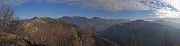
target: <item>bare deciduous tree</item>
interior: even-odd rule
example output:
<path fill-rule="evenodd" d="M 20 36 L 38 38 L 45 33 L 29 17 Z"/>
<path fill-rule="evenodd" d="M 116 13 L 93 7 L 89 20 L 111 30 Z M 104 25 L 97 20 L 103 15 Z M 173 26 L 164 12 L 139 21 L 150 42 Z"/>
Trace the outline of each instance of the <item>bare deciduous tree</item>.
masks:
<path fill-rule="evenodd" d="M 9 6 L 2 5 L 4 6 L 0 6 L 0 16 L 1 24 L 0 22 L 1 25 L 0 26 L 2 30 L 3 31 L 7 32 L 11 32 L 11 33 L 17 29 L 18 23 L 18 22 L 15 17 L 14 10 Z"/>

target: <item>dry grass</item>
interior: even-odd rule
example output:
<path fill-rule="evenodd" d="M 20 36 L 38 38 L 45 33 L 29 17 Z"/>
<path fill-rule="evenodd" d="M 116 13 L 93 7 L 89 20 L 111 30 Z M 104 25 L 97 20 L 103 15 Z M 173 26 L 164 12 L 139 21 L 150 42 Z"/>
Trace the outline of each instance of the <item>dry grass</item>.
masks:
<path fill-rule="evenodd" d="M 24 40 L 19 38 L 19 37 L 12 34 L 4 33 L 5 32 L 0 32 L 0 46 L 28 46 L 28 45 Z"/>

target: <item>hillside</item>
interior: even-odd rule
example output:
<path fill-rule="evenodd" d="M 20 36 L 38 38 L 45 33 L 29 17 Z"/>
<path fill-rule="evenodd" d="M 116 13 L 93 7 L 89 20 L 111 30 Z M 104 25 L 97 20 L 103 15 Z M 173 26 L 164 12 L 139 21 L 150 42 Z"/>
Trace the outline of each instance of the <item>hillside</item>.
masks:
<path fill-rule="evenodd" d="M 166 39 L 168 37 L 168 38 L 171 42 L 174 45 L 180 43 L 178 39 L 180 38 L 179 33 L 180 33 L 179 29 L 169 26 L 165 25 L 163 25 L 156 23 L 152 23 L 147 21 L 141 20 L 135 20 L 137 21 L 128 22 L 130 23 L 119 24 L 112 26 L 109 28 L 103 31 L 99 32 L 101 37 L 105 38 L 112 41 L 116 42 L 121 45 L 123 46 L 128 45 L 133 46 L 131 45 L 136 46 L 164 46 L 161 44 L 165 43 L 162 41 L 166 41 L 163 39 Z M 167 36 L 167 37 L 163 37 L 166 36 Z"/>
<path fill-rule="evenodd" d="M 31 44 L 43 45 L 48 46 L 92 46 L 97 45 L 94 43 L 97 43 L 96 40 L 93 39 L 95 39 L 91 33 L 86 31 L 82 30 L 76 26 L 77 25 L 67 23 L 62 21 L 57 21 L 57 20 L 46 17 L 39 17 L 35 18 L 32 19 L 28 20 L 27 20 L 21 23 L 24 23 L 20 26 L 23 28 L 19 30 L 16 34 L 22 38 L 26 39 L 26 40 L 30 41 Z M 111 45 L 113 45 L 113 43 L 108 44 Z M 105 40 L 101 40 L 99 41 L 103 41 Z M 107 43 L 109 42 L 107 41 L 106 41 Z"/>

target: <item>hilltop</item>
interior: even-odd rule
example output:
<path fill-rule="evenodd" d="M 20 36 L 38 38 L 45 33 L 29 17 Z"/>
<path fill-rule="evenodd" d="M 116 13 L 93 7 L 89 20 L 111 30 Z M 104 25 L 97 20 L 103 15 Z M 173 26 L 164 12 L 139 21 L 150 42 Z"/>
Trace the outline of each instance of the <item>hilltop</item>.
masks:
<path fill-rule="evenodd" d="M 100 40 L 100 38 L 96 37 L 95 37 L 91 34 L 92 33 L 81 29 L 77 26 L 71 23 L 68 23 L 63 21 L 59 21 L 55 19 L 53 19 L 46 17 L 35 17 L 37 18 L 33 18 L 22 22 L 21 21 L 22 25 L 19 25 L 23 28 L 21 29 L 15 34 L 27 40 L 32 44 L 42 45 L 51 46 L 84 46 L 89 45 L 87 46 L 92 46 L 96 45 L 98 39 L 98 43 L 101 42 L 105 42 L 110 44 L 97 44 L 100 45 L 106 45 L 110 46 L 110 45 L 114 46 L 116 44 L 112 43 L 108 42 L 110 41 Z"/>

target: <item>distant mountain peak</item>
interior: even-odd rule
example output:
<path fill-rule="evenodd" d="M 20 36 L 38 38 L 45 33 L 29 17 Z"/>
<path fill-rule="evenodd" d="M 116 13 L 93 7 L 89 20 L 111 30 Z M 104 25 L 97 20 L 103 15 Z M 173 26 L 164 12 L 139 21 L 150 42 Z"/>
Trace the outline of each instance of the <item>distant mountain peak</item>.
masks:
<path fill-rule="evenodd" d="M 71 18 L 85 18 L 87 17 L 77 16 L 72 16 Z M 69 18 L 71 17 L 69 16 L 64 16 L 61 18 Z"/>
<path fill-rule="evenodd" d="M 38 17 L 34 16 L 36 17 L 31 18 L 31 20 L 38 19 Z"/>
<path fill-rule="evenodd" d="M 141 19 L 140 19 L 134 21 L 143 22 L 145 21 Z"/>
<path fill-rule="evenodd" d="M 71 17 L 78 18 L 83 18 L 85 17 L 79 16 L 73 16 Z"/>
<path fill-rule="evenodd" d="M 38 23 L 36 22 L 41 23 L 47 24 L 46 23 L 50 20 L 54 20 L 52 18 L 46 17 L 33 17 L 32 20 L 31 18 L 29 22 Z"/>
<path fill-rule="evenodd" d="M 100 19 L 102 18 L 96 17 L 91 18 L 94 19 Z"/>
<path fill-rule="evenodd" d="M 139 19 L 131 22 L 136 23 L 145 23 L 149 21 L 145 21 L 143 20 Z"/>
<path fill-rule="evenodd" d="M 49 17 L 34 17 L 30 20 L 39 19 L 52 19 Z"/>

